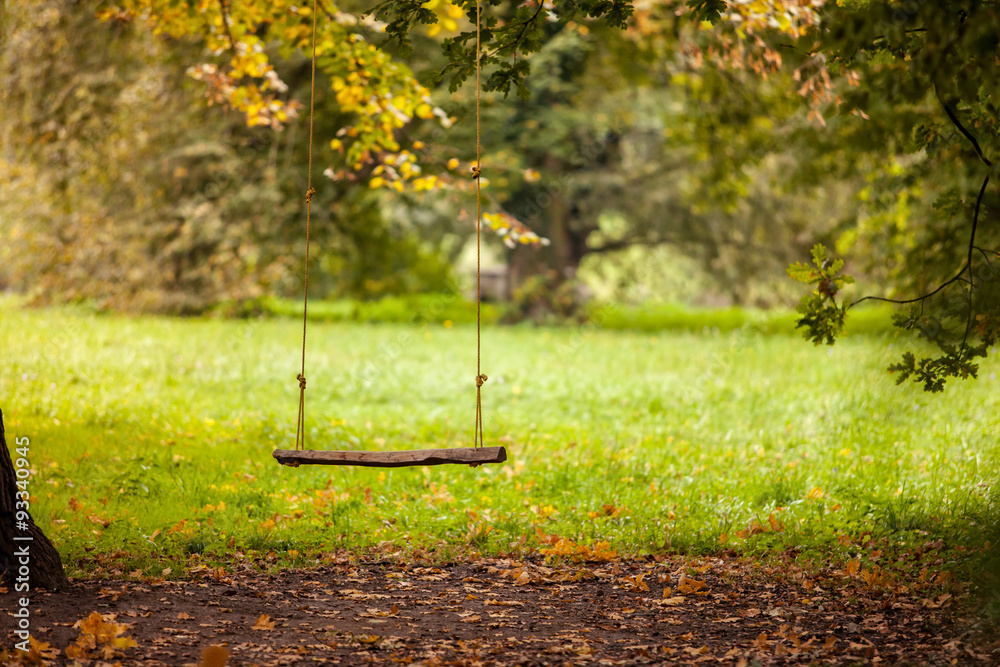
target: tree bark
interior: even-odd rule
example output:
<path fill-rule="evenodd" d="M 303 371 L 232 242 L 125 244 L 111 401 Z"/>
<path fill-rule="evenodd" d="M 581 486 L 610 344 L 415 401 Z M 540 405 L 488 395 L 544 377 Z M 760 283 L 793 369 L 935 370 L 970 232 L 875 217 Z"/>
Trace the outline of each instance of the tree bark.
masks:
<path fill-rule="evenodd" d="M 49 540 L 35 523 L 27 509 L 26 495 L 30 495 L 30 485 L 37 482 L 28 479 L 27 494 L 16 485 L 18 480 L 5 437 L 2 411 L 0 411 L 0 565 L 3 569 L 3 578 L 12 580 L 15 592 L 26 593 L 26 587 L 53 590 L 69 588 L 70 582 L 64 571 L 59 554 Z"/>

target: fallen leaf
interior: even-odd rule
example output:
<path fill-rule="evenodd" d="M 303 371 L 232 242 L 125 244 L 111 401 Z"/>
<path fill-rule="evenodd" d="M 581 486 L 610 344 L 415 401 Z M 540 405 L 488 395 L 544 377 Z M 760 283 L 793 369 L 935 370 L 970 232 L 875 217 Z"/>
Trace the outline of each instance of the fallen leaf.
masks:
<path fill-rule="evenodd" d="M 255 623 L 252 627 L 252 629 L 259 630 L 271 630 L 275 628 L 275 622 L 270 619 L 269 615 L 262 614 Z"/>

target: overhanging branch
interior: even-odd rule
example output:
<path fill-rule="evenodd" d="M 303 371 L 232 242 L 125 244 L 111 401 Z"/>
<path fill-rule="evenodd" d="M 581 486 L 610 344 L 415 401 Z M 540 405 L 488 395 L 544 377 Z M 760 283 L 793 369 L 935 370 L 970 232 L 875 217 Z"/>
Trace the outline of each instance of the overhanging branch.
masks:
<path fill-rule="evenodd" d="M 869 296 L 858 299 L 850 304 L 849 308 L 868 300 L 878 301 L 902 305 L 923 302 L 953 284 L 963 280 L 969 284 L 969 310 L 963 345 L 965 345 L 971 326 L 973 311 L 972 291 L 975 287 L 973 271 L 973 260 L 974 252 L 977 248 L 975 242 L 980 212 L 984 194 L 990 180 L 990 175 L 986 174 L 976 200 L 969 240 L 966 260 L 963 266 L 955 276 L 925 295 L 911 299 L 898 300 L 881 297 Z M 934 87 L 935 94 L 949 119 L 959 132 L 969 141 L 980 160 L 988 167 L 992 167 L 992 161 L 985 156 L 978 141 L 964 125 L 960 120 L 955 112 L 942 96 L 936 83 Z M 968 279 L 962 278 L 968 271 Z"/>
<path fill-rule="evenodd" d="M 988 174 L 984 180 L 979 192 L 975 207 L 966 263 L 954 277 L 943 283 L 931 292 L 919 297 L 900 300 L 874 296 L 868 296 L 858 299 L 850 304 L 849 309 L 865 301 L 871 300 L 902 305 L 922 302 L 937 294 L 950 285 L 961 280 L 967 271 L 971 272 L 973 251 L 976 247 L 975 240 L 981 206 L 985 191 L 990 179 Z"/>

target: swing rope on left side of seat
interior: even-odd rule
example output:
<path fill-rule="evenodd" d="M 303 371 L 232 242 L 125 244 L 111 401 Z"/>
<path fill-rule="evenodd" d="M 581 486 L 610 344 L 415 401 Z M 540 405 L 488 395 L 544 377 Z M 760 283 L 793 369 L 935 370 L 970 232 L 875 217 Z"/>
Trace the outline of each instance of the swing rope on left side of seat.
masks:
<path fill-rule="evenodd" d="M 301 365 L 298 375 L 299 397 L 295 450 L 275 450 L 272 455 L 279 463 L 293 467 L 303 464 L 364 466 L 371 467 L 396 467 L 453 464 L 463 464 L 475 467 L 484 463 L 499 463 L 507 460 L 506 449 L 502 446 L 484 447 L 482 408 L 482 386 L 488 378 L 482 371 L 481 300 L 481 233 L 482 211 L 481 176 L 482 171 L 481 152 L 481 7 L 476 3 L 476 162 L 472 169 L 476 192 L 477 308 L 477 329 L 476 406 L 474 440 L 473 447 L 458 448 L 390 451 L 346 451 L 308 450 L 305 446 L 306 341 L 308 316 L 309 260 L 312 200 L 316 192 L 312 185 L 313 165 L 313 148 L 316 78 L 316 40 L 318 13 L 318 0 L 313 0 L 312 45 L 308 161 L 308 181 L 306 195 L 306 223 Z"/>
<path fill-rule="evenodd" d="M 316 38 L 318 14 L 318 0 L 314 0 L 312 11 L 310 105 L 308 141 L 308 163 L 306 200 L 306 222 L 305 245 L 303 314 L 302 330 L 301 363 L 300 371 L 296 378 L 299 385 L 299 399 L 295 450 L 305 450 L 305 392 L 307 384 L 306 377 L 306 343 L 308 316 L 308 310 L 311 216 L 311 206 L 315 191 L 312 184 L 313 168 L 314 125 L 316 74 Z"/>

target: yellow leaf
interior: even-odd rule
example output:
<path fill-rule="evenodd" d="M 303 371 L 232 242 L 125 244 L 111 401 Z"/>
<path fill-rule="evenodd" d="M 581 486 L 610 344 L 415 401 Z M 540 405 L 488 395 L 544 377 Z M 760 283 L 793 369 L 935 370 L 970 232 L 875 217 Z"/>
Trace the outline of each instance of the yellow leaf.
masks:
<path fill-rule="evenodd" d="M 252 629 L 259 630 L 271 630 L 275 628 L 275 622 L 270 619 L 269 615 L 262 614 L 255 623 L 252 627 Z"/>
<path fill-rule="evenodd" d="M 65 653 L 68 658 L 75 660 L 81 660 L 87 658 L 87 651 L 80 647 L 75 645 L 70 645 L 65 649 Z"/>
<path fill-rule="evenodd" d="M 369 189 L 377 189 L 385 184 L 385 179 L 381 177 L 373 177 L 369 182 Z"/>
<path fill-rule="evenodd" d="M 849 561 L 845 569 L 846 573 L 852 576 L 858 573 L 860 566 L 860 559 L 854 559 Z"/>
<path fill-rule="evenodd" d="M 416 108 L 415 114 L 420 118 L 424 119 L 428 119 L 433 118 L 433 109 L 429 104 L 423 103 Z"/>
<path fill-rule="evenodd" d="M 451 170 L 458 169 L 460 162 L 457 158 L 453 158 L 448 161 L 447 166 L 448 169 Z"/>
<path fill-rule="evenodd" d="M 90 614 L 86 619 L 77 622 L 76 627 L 78 627 L 81 631 L 95 636 L 99 634 L 104 623 L 103 619 L 99 613 L 95 611 Z"/>

